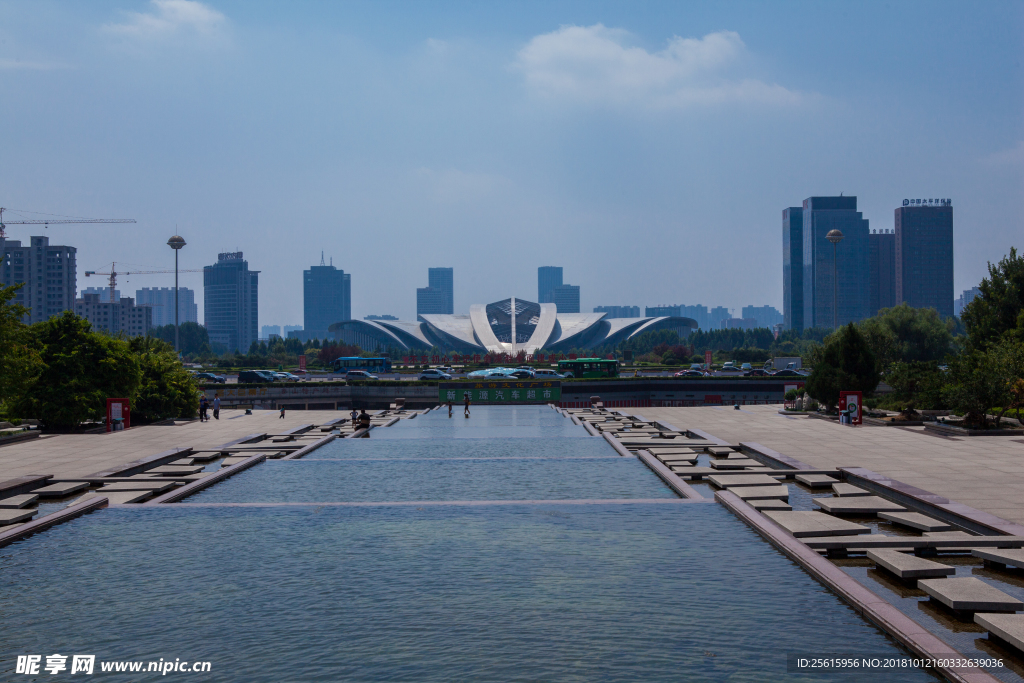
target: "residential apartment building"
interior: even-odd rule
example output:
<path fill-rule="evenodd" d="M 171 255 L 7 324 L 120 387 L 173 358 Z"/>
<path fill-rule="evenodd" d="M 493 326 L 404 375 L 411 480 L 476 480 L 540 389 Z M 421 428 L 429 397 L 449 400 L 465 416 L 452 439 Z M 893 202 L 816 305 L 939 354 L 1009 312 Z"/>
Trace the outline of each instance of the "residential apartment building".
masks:
<path fill-rule="evenodd" d="M 128 336 L 145 336 L 152 327 L 152 308 L 148 306 L 137 306 L 133 298 L 129 297 L 122 298 L 116 303 L 111 303 L 95 293 L 86 293 L 75 301 L 74 310 L 77 315 L 89 321 L 95 331 L 102 331 L 112 335 L 124 334 Z"/>
<path fill-rule="evenodd" d="M 29 244 L 24 245 L 18 240 L 0 239 L 0 253 L 3 257 L 0 273 L 0 283 L 8 286 L 21 283 L 26 283 L 15 295 L 13 302 L 31 309 L 23 321 L 28 324 L 44 321 L 67 310 L 74 310 L 77 288 L 76 247 L 49 245 L 49 238 L 45 236 L 31 236 Z"/>

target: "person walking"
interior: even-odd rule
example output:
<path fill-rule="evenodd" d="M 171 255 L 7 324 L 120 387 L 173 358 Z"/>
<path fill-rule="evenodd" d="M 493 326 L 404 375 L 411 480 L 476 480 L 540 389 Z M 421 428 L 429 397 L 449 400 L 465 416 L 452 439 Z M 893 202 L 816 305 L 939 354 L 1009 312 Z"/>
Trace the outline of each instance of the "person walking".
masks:
<path fill-rule="evenodd" d="M 199 417 L 201 422 L 207 421 L 207 415 L 208 403 L 207 399 L 204 395 L 200 400 L 199 407 Z"/>
<path fill-rule="evenodd" d="M 284 419 L 285 417 L 285 406 L 281 404 L 280 408 L 280 412 L 279 419 Z"/>
<path fill-rule="evenodd" d="M 350 414 L 350 420 L 353 425 L 357 422 L 359 414 L 357 409 L 353 406 L 352 410 Z"/>
<path fill-rule="evenodd" d="M 215 397 L 213 403 L 213 415 L 215 419 L 219 420 L 219 414 L 221 405 L 221 401 L 219 395 Z"/>
<path fill-rule="evenodd" d="M 447 402 L 448 414 L 449 418 L 453 418 L 453 404 L 452 400 Z"/>
<path fill-rule="evenodd" d="M 470 408 L 471 402 L 470 398 L 470 394 L 468 391 L 464 393 L 464 416 L 468 418 L 470 415 Z"/>

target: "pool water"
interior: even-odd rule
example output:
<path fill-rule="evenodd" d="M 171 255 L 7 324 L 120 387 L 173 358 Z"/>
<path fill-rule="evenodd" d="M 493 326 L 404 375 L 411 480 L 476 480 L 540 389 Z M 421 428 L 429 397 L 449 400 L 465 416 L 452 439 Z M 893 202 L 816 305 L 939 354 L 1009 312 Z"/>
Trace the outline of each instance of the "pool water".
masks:
<path fill-rule="evenodd" d="M 1 680 L 33 680 L 13 672 L 17 654 L 94 653 L 99 661 L 178 659 L 212 662 L 210 674 L 188 673 L 189 680 L 236 681 L 794 681 L 835 680 L 837 676 L 787 673 L 787 654 L 868 653 L 883 657 L 901 654 L 891 641 L 716 503 L 680 500 L 634 458 L 618 458 L 603 439 L 584 436 L 547 438 L 540 430 L 554 412 L 545 407 L 477 409 L 495 429 L 523 429 L 511 454 L 500 437 L 467 460 L 431 424 L 448 415 L 435 412 L 378 432 L 410 427 L 421 437 L 334 444 L 300 461 L 265 462 L 178 505 L 110 507 L 0 550 L 0 608 L 14 627 L 0 630 Z M 921 670 L 873 673 L 872 681 L 937 681 Z M 164 678 L 155 672 L 114 676 L 115 680 L 152 681 Z"/>

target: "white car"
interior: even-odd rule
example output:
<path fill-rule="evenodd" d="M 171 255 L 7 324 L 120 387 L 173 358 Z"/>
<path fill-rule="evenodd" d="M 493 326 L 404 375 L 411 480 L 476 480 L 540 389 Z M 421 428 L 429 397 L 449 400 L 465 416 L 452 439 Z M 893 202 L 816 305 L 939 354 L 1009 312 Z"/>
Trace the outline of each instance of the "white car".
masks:
<path fill-rule="evenodd" d="M 547 369 L 536 369 L 535 372 L 535 377 L 539 378 L 560 379 L 565 377 L 565 376 L 553 370 Z"/>
<path fill-rule="evenodd" d="M 451 380 L 453 376 L 439 369 L 433 368 L 429 368 L 421 372 L 419 376 L 419 380 Z"/>

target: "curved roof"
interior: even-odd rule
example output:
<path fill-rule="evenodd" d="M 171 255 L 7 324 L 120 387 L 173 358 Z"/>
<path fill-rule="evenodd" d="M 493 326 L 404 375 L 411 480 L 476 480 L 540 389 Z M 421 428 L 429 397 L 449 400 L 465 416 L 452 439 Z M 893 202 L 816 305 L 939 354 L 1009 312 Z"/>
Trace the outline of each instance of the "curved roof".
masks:
<path fill-rule="evenodd" d="M 696 320 L 684 317 L 606 318 L 604 313 L 558 313 L 555 304 L 537 304 L 523 299 L 512 298 L 486 305 L 473 304 L 468 315 L 423 314 L 418 321 L 343 321 L 330 326 L 328 331 L 337 332 L 350 331 L 367 336 L 383 346 L 393 346 L 404 350 L 430 348 L 434 346 L 461 353 L 509 353 L 521 351 L 531 354 L 543 349 L 562 351 L 574 348 L 588 348 L 617 343 L 648 331 L 667 329 L 685 330 L 697 328 Z"/>

